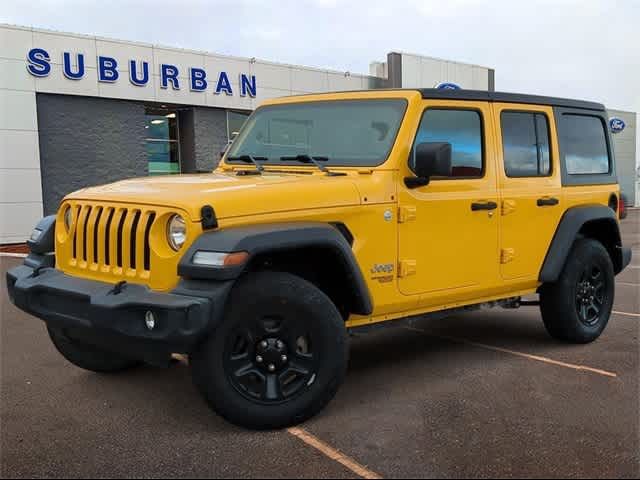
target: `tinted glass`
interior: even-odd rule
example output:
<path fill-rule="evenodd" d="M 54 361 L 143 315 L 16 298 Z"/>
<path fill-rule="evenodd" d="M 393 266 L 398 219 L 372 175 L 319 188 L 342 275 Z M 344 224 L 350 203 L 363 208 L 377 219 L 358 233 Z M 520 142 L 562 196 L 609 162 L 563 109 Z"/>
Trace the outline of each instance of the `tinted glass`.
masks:
<path fill-rule="evenodd" d="M 152 175 L 175 173 L 180 173 L 180 165 L 178 135 L 178 119 L 177 112 L 160 109 L 154 109 L 148 108 L 145 117 L 146 148 L 149 172 Z"/>
<path fill-rule="evenodd" d="M 249 117 L 250 113 L 246 113 L 231 111 L 227 111 L 227 118 L 228 138 L 229 142 L 235 139 L 239 133 L 241 128 Z"/>
<path fill-rule="evenodd" d="M 563 125 L 562 132 L 562 146 L 567 172 L 574 175 L 581 174 L 607 174 L 610 170 L 610 165 L 604 124 L 600 118 L 591 116 L 568 114 L 562 116 Z"/>
<path fill-rule="evenodd" d="M 281 163 L 281 157 L 291 157 L 302 155 L 329 157 L 328 165 L 361 166 L 374 166 L 382 164 L 387 158 L 395 140 L 406 106 L 406 100 L 365 100 L 355 101 L 314 102 L 284 105 L 276 105 L 259 108 L 250 118 L 246 126 L 230 148 L 228 158 L 246 155 L 269 158 L 267 164 Z M 296 162 L 285 162 L 290 165 Z"/>
<path fill-rule="evenodd" d="M 425 112 L 421 121 L 414 145 L 425 142 L 449 142 L 452 146 L 452 177 L 481 177 L 483 173 L 483 154 L 482 121 L 479 112 L 471 110 L 452 110 L 430 109 Z M 412 160 L 412 166 L 415 159 L 413 155 Z"/>
<path fill-rule="evenodd" d="M 518 112 L 503 112 L 501 118 L 504 164 L 507 177 L 524 177 L 547 176 L 551 173 L 549 147 L 549 134 L 548 121 L 545 115 L 532 113 Z"/>

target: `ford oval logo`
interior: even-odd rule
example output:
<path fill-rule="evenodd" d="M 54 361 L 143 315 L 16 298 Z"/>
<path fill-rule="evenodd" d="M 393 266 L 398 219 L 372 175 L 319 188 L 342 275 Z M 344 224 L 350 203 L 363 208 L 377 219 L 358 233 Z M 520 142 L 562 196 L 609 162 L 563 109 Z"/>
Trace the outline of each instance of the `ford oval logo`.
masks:
<path fill-rule="evenodd" d="M 611 118 L 609 122 L 611 132 L 615 134 L 622 132 L 625 129 L 626 125 L 624 121 L 622 119 L 618 118 Z"/>
<path fill-rule="evenodd" d="M 450 82 L 443 82 L 438 84 L 437 84 L 435 88 L 439 90 L 460 90 L 461 88 L 460 86 L 454 83 Z"/>

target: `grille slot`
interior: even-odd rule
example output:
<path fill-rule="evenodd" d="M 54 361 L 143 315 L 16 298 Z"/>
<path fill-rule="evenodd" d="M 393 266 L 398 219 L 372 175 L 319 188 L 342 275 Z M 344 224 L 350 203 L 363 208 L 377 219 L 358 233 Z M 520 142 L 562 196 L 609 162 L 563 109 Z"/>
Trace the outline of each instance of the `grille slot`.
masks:
<path fill-rule="evenodd" d="M 151 228 L 155 220 L 156 215 L 155 212 L 151 212 L 148 217 L 147 223 L 145 227 L 144 238 L 144 269 L 148 271 L 150 270 L 150 259 L 151 255 L 150 246 L 150 234 Z"/>
<path fill-rule="evenodd" d="M 95 223 L 93 226 L 93 263 L 97 264 L 99 262 L 98 253 L 99 247 L 98 243 L 99 239 L 98 240 L 100 220 L 103 211 L 103 207 L 97 207 L 97 211 Z"/>
<path fill-rule="evenodd" d="M 90 268 L 106 274 L 148 277 L 152 264 L 152 253 L 150 245 L 151 228 L 157 217 L 156 211 L 137 208 L 108 207 L 97 205 L 82 205 L 73 203 L 74 226 L 69 238 L 69 246 L 75 266 L 79 268 Z"/>
<path fill-rule="evenodd" d="M 117 254 L 116 263 L 118 267 L 122 267 L 123 263 L 123 235 L 124 225 L 127 215 L 128 211 L 123 211 L 119 223 L 117 233 L 117 240 L 116 238 L 117 246 Z"/>
<path fill-rule="evenodd" d="M 130 242 L 130 254 L 129 258 L 130 258 L 129 264 L 132 269 L 136 269 L 136 254 L 137 234 L 136 236 L 139 220 L 140 220 L 141 212 L 139 211 L 135 211 L 131 229 L 132 235 L 131 233 L 129 244 Z"/>
<path fill-rule="evenodd" d="M 109 208 L 109 211 L 105 227 L 105 242 L 104 249 L 105 261 L 105 265 L 110 266 L 110 242 L 111 224 L 114 214 L 115 210 L 113 208 Z"/>

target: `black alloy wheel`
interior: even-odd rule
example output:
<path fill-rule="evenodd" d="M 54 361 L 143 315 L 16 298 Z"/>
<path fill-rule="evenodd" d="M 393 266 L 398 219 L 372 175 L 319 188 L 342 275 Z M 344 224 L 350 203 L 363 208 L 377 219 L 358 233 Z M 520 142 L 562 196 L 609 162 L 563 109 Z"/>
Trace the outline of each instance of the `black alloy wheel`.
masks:
<path fill-rule="evenodd" d="M 309 325 L 291 318 L 264 315 L 246 322 L 228 338 L 225 350 L 225 370 L 229 380 L 236 390 L 248 399 L 270 405 L 281 403 L 297 395 L 314 382 L 318 368 L 318 358 L 313 349 L 313 331 Z"/>
<path fill-rule="evenodd" d="M 601 269 L 596 264 L 588 264 L 580 276 L 580 280 L 576 288 L 576 306 L 579 320 L 584 324 L 591 327 L 599 321 L 606 298 L 606 279 Z"/>

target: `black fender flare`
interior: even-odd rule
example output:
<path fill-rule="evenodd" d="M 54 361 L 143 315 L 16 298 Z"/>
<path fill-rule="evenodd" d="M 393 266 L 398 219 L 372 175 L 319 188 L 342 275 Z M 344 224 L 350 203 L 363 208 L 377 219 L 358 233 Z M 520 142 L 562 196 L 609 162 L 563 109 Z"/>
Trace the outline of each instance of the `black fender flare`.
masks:
<path fill-rule="evenodd" d="M 302 222 L 300 223 L 287 223 L 267 224 L 233 227 L 204 233 L 194 242 L 181 259 L 178 266 L 178 275 L 184 278 L 215 281 L 235 280 L 243 273 L 247 265 L 251 263 L 251 259 L 260 254 L 315 247 L 330 249 L 340 261 L 343 268 L 349 275 L 349 283 L 353 288 L 354 301 L 353 303 L 354 313 L 368 315 L 372 313 L 373 307 L 371 296 L 363 275 L 354 255 L 350 244 L 342 233 L 331 224 L 316 222 Z M 238 267 L 217 268 L 208 266 L 196 265 L 191 261 L 198 250 L 222 252 L 238 252 L 245 251 L 249 253 L 249 259 L 245 265 Z"/>
<path fill-rule="evenodd" d="M 602 205 L 582 205 L 567 209 L 559 223 L 539 275 L 539 281 L 544 283 L 549 282 L 555 282 L 559 277 L 564 267 L 567 258 L 574 242 L 585 226 L 592 222 L 597 221 L 608 225 L 608 235 L 612 236 L 614 246 L 606 245 L 613 262 L 615 273 L 619 273 L 624 267 L 624 263 L 618 219 L 615 212 L 609 207 Z"/>

